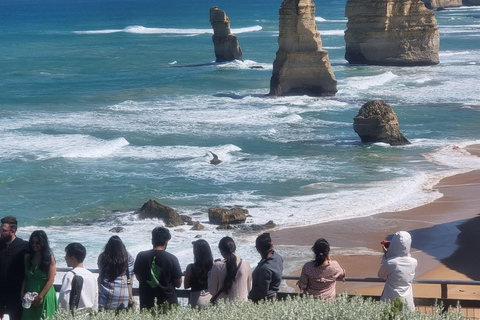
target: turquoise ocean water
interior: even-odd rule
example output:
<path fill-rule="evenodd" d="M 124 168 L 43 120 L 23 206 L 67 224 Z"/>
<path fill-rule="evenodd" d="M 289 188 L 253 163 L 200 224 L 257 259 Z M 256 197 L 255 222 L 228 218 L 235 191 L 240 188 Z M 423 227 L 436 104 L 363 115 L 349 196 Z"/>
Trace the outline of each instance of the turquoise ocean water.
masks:
<path fill-rule="evenodd" d="M 83 241 L 89 250 L 88 267 L 95 267 L 96 257 L 111 234 L 108 230 L 114 226 L 124 226 L 121 236 L 133 254 L 150 247 L 150 230 L 161 221 L 138 221 L 131 213 L 149 199 L 154 199 L 202 222 L 206 231 L 174 231 L 169 249 L 179 257 L 183 268 L 191 261 L 191 242 L 198 233 L 215 247 L 221 236 L 233 234 L 238 243 L 238 254 L 254 262 L 258 260 L 253 244 L 253 236 L 231 231 L 217 231 L 208 222 L 208 207 L 240 205 L 248 209 L 252 216 L 246 222 L 261 224 L 271 220 L 282 228 L 414 207 L 438 198 L 439 194 L 430 188 L 444 176 L 480 168 L 480 161 L 462 149 L 480 140 L 480 7 L 464 7 L 436 12 L 441 38 L 440 65 L 408 68 L 350 65 L 344 60 L 345 0 L 316 1 L 316 18 L 324 46 L 329 52 L 339 91 L 335 98 L 290 97 L 266 99 L 277 46 L 279 1 L 237 1 L 183 0 L 175 1 L 154 0 L 0 1 L 0 214 L 17 216 L 21 224 L 19 235 L 25 238 L 36 228 L 46 229 L 56 256 L 63 257 L 63 248 L 71 241 Z M 373 99 L 384 99 L 393 107 L 399 118 L 401 129 L 412 144 L 404 147 L 393 147 L 383 144 L 364 145 L 352 128 L 353 118 L 364 103 Z M 215 65 L 208 10 L 213 4 L 225 10 L 231 21 L 232 32 L 238 35 L 245 61 Z M 308 248 L 281 248 L 291 266 L 309 257 Z M 216 153 L 223 162 L 217 166 L 209 165 L 209 151 Z M 249 69 L 253 64 L 264 69 Z M 352 248 L 357 253 L 367 249 Z"/>

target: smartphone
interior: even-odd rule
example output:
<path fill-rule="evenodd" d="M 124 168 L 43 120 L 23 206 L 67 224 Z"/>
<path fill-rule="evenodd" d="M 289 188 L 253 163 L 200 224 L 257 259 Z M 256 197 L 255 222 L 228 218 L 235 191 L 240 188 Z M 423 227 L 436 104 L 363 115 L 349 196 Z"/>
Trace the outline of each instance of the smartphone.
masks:
<path fill-rule="evenodd" d="M 380 243 L 386 248 L 388 248 L 391 242 L 389 241 L 384 240 Z"/>

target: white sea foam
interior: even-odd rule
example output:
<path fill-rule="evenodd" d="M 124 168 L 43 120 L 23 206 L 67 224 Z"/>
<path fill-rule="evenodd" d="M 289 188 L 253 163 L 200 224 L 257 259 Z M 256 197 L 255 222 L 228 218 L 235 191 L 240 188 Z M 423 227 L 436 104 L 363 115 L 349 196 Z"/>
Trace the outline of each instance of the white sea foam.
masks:
<path fill-rule="evenodd" d="M 350 90 L 351 87 L 356 89 L 363 90 L 368 89 L 372 87 L 381 86 L 398 77 L 397 75 L 390 71 L 377 75 L 373 76 L 354 77 L 350 77 L 344 80 L 344 83 L 341 83 L 342 90 Z"/>
<path fill-rule="evenodd" d="M 273 68 L 273 64 L 269 63 L 258 63 L 252 60 L 247 60 L 242 61 L 238 60 L 236 60 L 224 63 L 216 64 L 216 67 L 220 69 L 242 69 L 261 70 L 272 70 Z"/>
<path fill-rule="evenodd" d="M 123 29 L 113 29 L 93 30 L 77 31 L 73 31 L 73 33 L 80 34 L 101 34 L 120 33 L 120 32 L 136 34 L 163 34 L 184 35 L 188 35 L 213 34 L 213 29 L 209 28 L 208 29 L 190 28 L 155 28 L 140 26 L 129 26 Z M 262 27 L 258 25 L 254 26 L 241 28 L 232 28 L 231 33 L 238 34 L 258 31 L 262 30 Z"/>
<path fill-rule="evenodd" d="M 323 22 L 327 21 L 327 20 L 321 17 L 315 17 L 315 21 L 319 22 Z"/>
<path fill-rule="evenodd" d="M 323 36 L 343 36 L 345 31 L 346 30 L 341 29 L 339 30 L 319 30 L 320 35 Z"/>

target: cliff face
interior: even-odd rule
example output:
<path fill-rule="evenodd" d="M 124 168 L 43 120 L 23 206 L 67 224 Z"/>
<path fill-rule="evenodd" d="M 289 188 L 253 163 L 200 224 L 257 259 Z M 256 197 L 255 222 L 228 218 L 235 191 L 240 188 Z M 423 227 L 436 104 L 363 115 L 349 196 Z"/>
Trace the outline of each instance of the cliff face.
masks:
<path fill-rule="evenodd" d="M 462 4 L 462 0 L 422 0 L 427 8 L 432 9 L 444 8 L 453 7 L 460 7 Z"/>
<path fill-rule="evenodd" d="M 270 86 L 270 95 L 292 95 L 333 96 L 337 91 L 337 82 L 333 73 L 327 51 L 322 50 L 322 42 L 315 21 L 315 6 L 312 0 L 284 0 L 279 11 L 279 33 L 278 42 L 279 46 L 274 63 Z"/>
<path fill-rule="evenodd" d="M 232 34 L 230 30 L 230 22 L 228 18 L 223 10 L 219 10 L 218 7 L 210 7 L 210 20 L 212 27 L 214 31 L 213 40 L 216 59 L 216 62 L 221 62 L 237 60 L 243 60 L 242 51 L 238 41 L 238 37 Z"/>
<path fill-rule="evenodd" d="M 421 0 L 347 0 L 345 14 L 348 19 L 347 28 L 345 32 L 346 50 L 345 59 L 354 64 L 393 65 L 401 66 L 426 65 L 439 64 L 438 54 L 440 41 L 435 14 L 427 8 Z"/>

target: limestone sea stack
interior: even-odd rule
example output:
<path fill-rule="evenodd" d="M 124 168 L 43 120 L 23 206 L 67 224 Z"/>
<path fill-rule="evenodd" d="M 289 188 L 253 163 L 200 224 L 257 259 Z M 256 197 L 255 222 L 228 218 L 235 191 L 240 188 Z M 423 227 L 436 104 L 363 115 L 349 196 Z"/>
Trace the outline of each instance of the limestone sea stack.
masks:
<path fill-rule="evenodd" d="M 322 50 L 322 41 L 315 22 L 315 6 L 312 0 L 283 0 L 279 12 L 279 33 L 278 42 L 279 46 L 273 66 L 273 70 L 270 85 L 270 95 L 278 96 L 293 95 L 328 96 L 334 96 L 337 91 L 337 83 L 331 67 L 328 51 Z"/>
<path fill-rule="evenodd" d="M 424 3 L 420 0 L 347 0 L 345 14 L 348 19 L 345 35 L 346 47 L 345 59 L 352 64 L 390 65 L 395 66 L 412 66 L 433 65 L 439 63 L 439 51 L 440 37 L 434 12 L 426 8 Z"/>
<path fill-rule="evenodd" d="M 376 142 L 382 142 L 387 143 L 393 146 L 405 145 L 410 143 L 399 129 L 399 123 L 396 115 L 392 108 L 384 100 L 374 100 L 364 104 L 359 111 L 357 116 L 354 117 L 354 123 L 353 127 L 355 132 L 359 135 L 363 143 Z"/>
<path fill-rule="evenodd" d="M 426 7 L 430 9 L 440 9 L 452 7 L 460 7 L 462 4 L 462 0 L 422 0 L 425 4 Z"/>
<path fill-rule="evenodd" d="M 241 48 L 238 41 L 238 37 L 232 34 L 230 28 L 230 21 L 225 12 L 225 11 L 219 9 L 215 6 L 210 8 L 210 21 L 214 32 L 213 39 L 215 54 L 216 58 L 216 62 L 224 62 L 228 61 L 239 60 L 243 61 L 243 57 Z"/>

